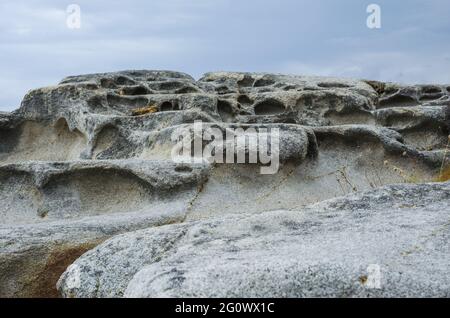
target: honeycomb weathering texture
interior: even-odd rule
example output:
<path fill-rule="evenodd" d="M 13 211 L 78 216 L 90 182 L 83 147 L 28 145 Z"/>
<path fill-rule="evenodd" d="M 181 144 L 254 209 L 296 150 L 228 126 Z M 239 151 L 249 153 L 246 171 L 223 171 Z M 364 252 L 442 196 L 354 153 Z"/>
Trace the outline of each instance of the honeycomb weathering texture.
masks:
<path fill-rule="evenodd" d="M 327 214 L 340 202 L 347 202 L 337 227 L 344 232 L 353 230 L 375 247 L 376 233 L 364 233 L 348 213 L 362 206 L 375 216 L 366 222 L 380 233 L 402 233 L 402 239 L 417 240 L 434 226 L 445 225 L 445 213 L 441 222 L 432 211 L 449 209 L 448 185 L 449 173 L 450 96 L 449 85 L 404 85 L 363 80 L 257 73 L 209 72 L 197 81 L 185 73 L 166 71 L 124 71 L 120 72 L 67 77 L 55 86 L 32 90 L 25 96 L 19 110 L 0 114 L 0 296 L 62 296 L 85 297 L 118 296 L 317 296 L 364 295 L 366 289 L 349 280 L 364 267 L 357 259 L 336 257 L 330 264 L 312 256 L 315 249 L 325 250 L 335 248 L 329 228 L 334 224 L 316 217 L 317 204 L 327 206 Z M 205 127 L 215 127 L 224 132 L 237 128 L 279 128 L 281 167 L 275 175 L 261 175 L 259 164 L 193 164 L 172 162 L 171 154 L 174 144 L 171 135 L 177 129 L 191 127 L 195 121 L 202 121 Z M 449 294 L 447 279 L 440 288 L 433 285 L 431 272 L 438 270 L 430 264 L 416 282 L 413 277 L 420 264 L 410 269 L 402 263 L 404 267 L 391 269 L 386 284 L 394 284 L 392 294 L 381 292 L 383 296 L 404 295 L 407 285 L 411 295 L 420 295 L 418 286 L 437 295 Z M 272 236 L 304 238 L 306 245 L 300 248 L 291 240 L 279 257 L 284 258 L 298 248 L 311 258 L 286 260 L 272 276 L 264 277 L 241 269 L 249 266 L 257 272 L 275 268 L 277 264 L 260 246 Z M 240 222 L 252 227 L 231 230 L 228 238 L 238 250 L 224 246 L 226 253 L 205 243 L 197 243 L 205 254 L 196 258 L 195 240 L 187 234 L 198 228 L 206 243 L 213 239 L 204 233 L 214 224 L 226 228 Z M 100 253 L 83 255 L 76 263 L 87 270 L 81 274 L 86 283 L 76 288 L 67 284 L 74 270 L 70 267 L 56 284 L 63 271 L 86 251 L 117 234 L 151 228 L 117 237 L 97 247 Z M 397 204 L 404 221 L 390 214 L 375 194 L 392 195 L 391 185 L 404 189 L 405 199 Z M 118 244 L 123 251 L 136 256 L 130 270 L 122 277 L 122 260 L 108 252 L 111 244 Z M 222 252 L 230 258 L 230 269 L 225 261 L 207 269 L 196 269 L 205 257 L 215 258 Z M 175 246 L 185 246 L 193 256 L 179 271 L 174 264 L 187 256 L 181 253 L 166 258 Z M 208 277 L 214 273 L 223 278 L 233 276 L 229 290 L 220 284 L 208 284 Z M 156 246 L 132 248 L 130 244 L 141 233 Z M 440 197 L 439 201 L 425 204 L 421 196 L 405 195 L 424 191 Z M 99 262 L 113 264 L 102 275 L 88 269 Z M 448 258 L 440 255 L 436 243 L 432 255 L 440 266 L 449 265 Z M 321 236 L 330 240 L 317 245 L 305 238 L 312 230 L 318 241 Z M 149 278 L 170 269 L 174 276 L 154 281 Z M 374 247 L 374 252 L 363 256 L 376 262 L 383 252 Z M 275 284 L 277 277 L 287 273 L 297 278 Z M 403 282 L 395 273 L 409 270 L 414 273 Z M 245 257 L 268 260 L 258 265 L 250 266 Z M 285 220 L 278 227 L 267 224 L 278 215 Z M 332 286 L 331 275 L 339 274 L 340 289 Z M 419 220 L 428 224 L 415 236 Z M 307 273 L 320 273 L 316 281 L 309 281 Z M 306 215 L 302 220 L 287 211 L 298 211 Z M 448 240 L 441 238 L 442 249 L 448 248 Z M 165 260 L 154 265 L 156 253 Z M 394 237 L 387 235 L 386 245 L 393 244 Z M 273 240 L 272 250 L 279 249 L 277 238 Z M 219 239 L 227 243 L 227 233 L 222 233 Z M 257 284 L 260 291 L 252 290 L 247 285 Z M 383 224 L 384 218 L 393 220 L 391 225 Z M 249 244 L 236 237 L 249 237 Z M 139 249 L 149 254 L 142 258 Z M 201 282 L 191 281 L 195 275 Z"/>

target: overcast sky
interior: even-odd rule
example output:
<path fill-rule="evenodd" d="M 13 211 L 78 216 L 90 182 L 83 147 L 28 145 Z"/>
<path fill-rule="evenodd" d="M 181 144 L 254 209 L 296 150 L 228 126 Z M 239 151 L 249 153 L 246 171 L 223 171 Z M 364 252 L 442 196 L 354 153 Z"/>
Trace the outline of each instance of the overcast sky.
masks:
<path fill-rule="evenodd" d="M 30 89 L 55 84 L 66 75 L 134 69 L 168 69 L 186 72 L 197 78 L 207 71 L 262 71 L 295 74 L 309 74 L 365 78 L 408 83 L 450 83 L 450 1 L 446 0 L 307 0 L 185 0 L 109 1 L 1 0 L 0 8 L 0 110 L 11 110 L 18 107 L 23 96 Z M 71 29 L 66 26 L 67 6 L 73 2 L 81 7 L 81 29 Z M 381 29 L 368 29 L 366 8 L 371 2 L 381 6 Z"/>

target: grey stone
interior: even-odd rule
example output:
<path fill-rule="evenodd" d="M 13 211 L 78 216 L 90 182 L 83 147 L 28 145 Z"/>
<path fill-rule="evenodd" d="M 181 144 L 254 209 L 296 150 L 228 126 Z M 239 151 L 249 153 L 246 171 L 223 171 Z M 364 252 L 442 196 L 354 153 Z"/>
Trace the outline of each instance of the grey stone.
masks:
<path fill-rule="evenodd" d="M 0 296 L 7 297 L 58 296 L 54 287 L 59 276 L 70 263 L 83 253 L 108 238 L 116 234 L 146 227 L 181 222 L 185 219 L 189 203 L 195 196 L 206 177 L 207 166 L 195 165 L 179 170 L 180 165 L 169 162 L 130 160 L 114 161 L 86 161 L 51 163 L 40 162 L 0 165 L 0 214 L 2 221 L 0 228 Z"/>
<path fill-rule="evenodd" d="M 450 297 L 450 280 L 446 274 L 450 264 L 449 225 L 448 209 L 450 201 L 450 182 L 439 184 L 395 185 L 321 202 L 299 211 L 274 211 L 252 216 L 232 216 L 142 230 L 114 237 L 83 255 L 59 278 L 58 287 L 64 297 L 327 297 Z M 66 283 L 74 280 L 74 274 L 79 282 L 77 289 Z M 380 270 L 380 276 L 373 276 L 373 268 Z"/>
<path fill-rule="evenodd" d="M 134 70 L 66 77 L 58 85 L 29 91 L 16 111 L 0 113 L 0 296 L 57 296 L 56 281 L 69 264 L 85 252 L 112 236 L 135 230 L 212 218 L 217 220 L 264 214 L 268 211 L 303 211 L 309 205 L 329 199 L 375 189 L 392 184 L 422 183 L 449 180 L 450 92 L 447 85 L 404 85 L 364 80 L 258 73 L 217 72 L 205 74 L 199 81 L 184 73 L 169 71 Z M 280 165 L 276 174 L 260 175 L 262 164 L 174 163 L 171 154 L 174 144 L 172 134 L 179 129 L 190 133 L 195 121 L 202 121 L 204 128 L 217 127 L 223 134 L 238 129 L 280 129 Z M 101 296 L 122 296 L 127 281 L 142 265 L 153 263 L 144 257 L 141 264 L 130 265 L 129 273 L 119 289 L 106 276 L 101 284 L 111 286 L 97 293 Z M 172 249 L 172 238 L 165 244 L 154 247 L 156 254 Z M 66 288 L 66 295 L 94 295 L 93 291 L 72 291 Z"/>

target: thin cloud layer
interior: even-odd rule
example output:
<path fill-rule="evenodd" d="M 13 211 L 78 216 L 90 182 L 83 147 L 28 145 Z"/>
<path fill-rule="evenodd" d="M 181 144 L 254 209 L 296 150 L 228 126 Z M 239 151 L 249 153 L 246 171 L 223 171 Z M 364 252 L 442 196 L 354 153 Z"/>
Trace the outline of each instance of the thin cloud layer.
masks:
<path fill-rule="evenodd" d="M 391 0 L 373 1 L 349 0 L 345 1 L 325 0 L 308 1 L 288 0 L 251 0 L 243 1 L 221 0 L 207 0 L 98 1 L 72 1 L 81 7 L 81 29 L 70 30 L 66 25 L 66 3 L 54 0 L 1 1 L 0 8 L 0 61 L 2 93 L 0 97 L 0 110 L 11 110 L 18 107 L 23 96 L 29 89 L 55 84 L 67 75 L 128 69 L 169 69 L 183 71 L 197 77 L 205 72 L 217 70 L 281 72 L 295 74 L 310 74 L 366 78 L 409 83 L 424 82 L 450 83 L 450 22 L 447 15 L 450 10 L 450 2 L 445 0 L 412 1 Z M 366 25 L 366 6 L 371 3 L 380 4 L 382 11 L 382 29 L 368 29 Z"/>

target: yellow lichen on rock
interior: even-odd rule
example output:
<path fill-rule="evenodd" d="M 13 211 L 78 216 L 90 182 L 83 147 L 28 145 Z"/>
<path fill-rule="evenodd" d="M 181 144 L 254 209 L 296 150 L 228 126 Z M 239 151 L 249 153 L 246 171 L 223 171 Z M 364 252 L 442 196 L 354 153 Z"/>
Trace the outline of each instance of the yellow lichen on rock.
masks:
<path fill-rule="evenodd" d="M 450 180 L 450 165 L 446 165 L 447 154 L 449 150 L 450 146 L 450 135 L 448 135 L 447 140 L 447 144 L 444 153 L 440 170 L 439 175 L 436 181 L 439 182 L 444 182 Z"/>
<path fill-rule="evenodd" d="M 441 170 L 437 179 L 436 178 L 436 182 L 445 182 L 450 180 L 450 165 L 443 169 Z"/>
<path fill-rule="evenodd" d="M 152 113 L 158 112 L 158 110 L 157 106 L 153 105 L 151 105 L 141 108 L 137 108 L 132 110 L 132 116 L 139 116 Z"/>

